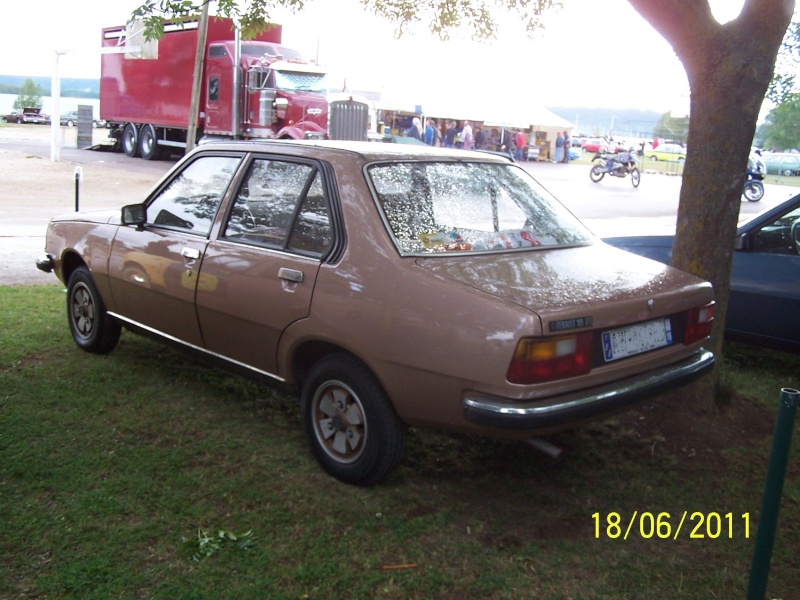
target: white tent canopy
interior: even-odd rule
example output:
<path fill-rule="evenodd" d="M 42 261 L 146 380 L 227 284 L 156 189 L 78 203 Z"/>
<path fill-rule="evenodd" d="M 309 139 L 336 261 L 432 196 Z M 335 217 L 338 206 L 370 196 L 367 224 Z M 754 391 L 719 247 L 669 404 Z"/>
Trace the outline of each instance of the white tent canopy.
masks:
<path fill-rule="evenodd" d="M 442 118 L 483 122 L 486 127 L 531 129 L 535 131 L 546 128 L 556 128 L 571 130 L 575 125 L 542 107 L 526 103 L 513 104 L 508 102 L 499 103 L 476 97 L 469 99 L 454 99 L 426 101 L 422 103 L 422 108 L 425 115 L 434 118 Z"/>

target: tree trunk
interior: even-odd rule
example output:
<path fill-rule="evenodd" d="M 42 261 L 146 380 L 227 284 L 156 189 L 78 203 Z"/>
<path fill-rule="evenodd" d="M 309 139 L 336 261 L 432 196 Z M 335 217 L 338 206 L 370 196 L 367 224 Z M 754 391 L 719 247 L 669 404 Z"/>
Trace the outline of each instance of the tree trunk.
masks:
<path fill-rule="evenodd" d="M 721 358 L 723 328 L 726 314 L 735 237 L 747 161 L 755 130 L 759 111 L 772 76 L 778 51 L 794 10 L 796 0 L 746 0 L 739 18 L 721 26 L 714 18 L 707 3 L 696 0 L 629 0 L 630 4 L 671 43 L 687 72 L 691 93 L 687 154 L 680 196 L 676 233 L 673 246 L 672 265 L 711 281 L 715 289 L 716 309 L 711 349 Z M 718 382 L 718 375 L 711 380 L 716 389 Z"/>

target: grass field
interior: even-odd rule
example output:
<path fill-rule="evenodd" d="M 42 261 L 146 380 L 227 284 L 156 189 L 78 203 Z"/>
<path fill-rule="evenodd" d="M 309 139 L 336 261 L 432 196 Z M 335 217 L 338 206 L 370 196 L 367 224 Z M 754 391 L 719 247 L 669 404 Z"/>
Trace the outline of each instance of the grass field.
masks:
<path fill-rule="evenodd" d="M 558 461 L 523 445 L 411 429 L 405 459 L 384 485 L 367 489 L 343 485 L 318 469 L 302 434 L 296 399 L 291 394 L 204 365 L 153 342 L 125 332 L 117 350 L 103 357 L 79 352 L 68 335 L 62 291 L 56 286 L 0 288 L 0 598 L 430 598 L 660 599 L 741 598 L 745 596 L 777 402 L 781 387 L 800 387 L 800 356 L 728 345 L 723 377 L 733 396 L 725 405 L 697 404 L 680 395 L 664 397 L 618 417 L 548 438 L 565 451 Z M 796 424 L 766 597 L 793 599 L 800 585 L 800 433 Z"/>

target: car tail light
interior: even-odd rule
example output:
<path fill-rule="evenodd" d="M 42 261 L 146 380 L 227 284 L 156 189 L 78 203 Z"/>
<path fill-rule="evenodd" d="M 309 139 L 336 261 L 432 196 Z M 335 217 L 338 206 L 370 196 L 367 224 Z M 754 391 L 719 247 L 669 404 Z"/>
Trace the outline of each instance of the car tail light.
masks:
<path fill-rule="evenodd" d="M 687 345 L 702 340 L 710 335 L 713 326 L 715 306 L 713 302 L 704 306 L 691 309 L 688 313 L 688 320 L 683 342 Z"/>
<path fill-rule="evenodd" d="M 592 336 L 590 332 L 570 336 L 544 339 L 536 338 L 524 338 L 519 341 L 507 373 L 507 381 L 516 384 L 533 384 L 585 374 L 591 370 Z"/>

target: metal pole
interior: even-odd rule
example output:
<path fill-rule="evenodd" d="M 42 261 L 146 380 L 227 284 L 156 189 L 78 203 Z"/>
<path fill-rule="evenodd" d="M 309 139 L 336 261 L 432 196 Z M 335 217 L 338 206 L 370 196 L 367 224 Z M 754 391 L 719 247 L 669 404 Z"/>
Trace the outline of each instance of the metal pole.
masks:
<path fill-rule="evenodd" d="M 774 541 L 778 514 L 790 447 L 793 428 L 800 392 L 789 388 L 783 388 L 781 394 L 778 409 L 768 470 L 766 479 L 751 571 L 747 600 L 763 600 L 765 596 L 768 576 Z"/>
<path fill-rule="evenodd" d="M 79 212 L 79 195 L 80 181 L 82 178 L 82 166 L 76 166 L 74 170 L 75 192 L 75 212 Z"/>

